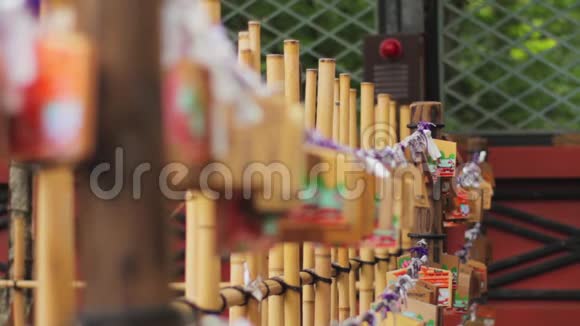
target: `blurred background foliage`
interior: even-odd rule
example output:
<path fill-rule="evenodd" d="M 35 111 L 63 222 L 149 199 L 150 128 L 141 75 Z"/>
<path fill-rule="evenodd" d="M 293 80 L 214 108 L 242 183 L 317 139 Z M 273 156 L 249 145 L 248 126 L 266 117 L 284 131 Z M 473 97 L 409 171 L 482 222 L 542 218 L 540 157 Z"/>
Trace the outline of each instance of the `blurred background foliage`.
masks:
<path fill-rule="evenodd" d="M 451 131 L 521 132 L 540 131 L 580 131 L 580 0 L 440 0 L 439 5 L 440 23 L 440 46 L 442 99 L 445 103 L 447 129 Z M 293 38 L 301 40 L 303 68 L 316 67 L 318 58 L 333 57 L 337 59 L 337 71 L 352 73 L 355 88 L 362 79 L 362 40 L 365 35 L 377 33 L 377 0 L 222 0 L 224 22 L 234 40 L 238 31 L 247 29 L 247 20 L 258 20 L 262 22 L 262 35 L 263 53 L 282 53 L 283 39 Z"/>

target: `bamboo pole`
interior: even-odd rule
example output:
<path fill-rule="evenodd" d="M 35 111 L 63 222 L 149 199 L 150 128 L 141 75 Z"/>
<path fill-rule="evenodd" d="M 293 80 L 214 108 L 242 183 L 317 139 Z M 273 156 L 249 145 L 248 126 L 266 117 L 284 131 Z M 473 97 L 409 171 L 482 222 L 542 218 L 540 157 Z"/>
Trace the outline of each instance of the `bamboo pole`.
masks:
<path fill-rule="evenodd" d="M 239 63 L 246 66 L 246 67 L 251 68 L 252 60 L 252 51 L 249 49 L 244 49 L 240 51 L 239 55 L 240 55 L 238 59 L 239 59 Z"/>
<path fill-rule="evenodd" d="M 238 61 L 240 62 L 244 62 L 246 61 L 242 61 L 242 51 L 246 50 L 250 50 L 250 54 L 251 56 L 250 43 L 249 32 L 247 31 L 239 31 L 238 34 Z M 250 63 L 249 67 L 253 66 Z"/>
<path fill-rule="evenodd" d="M 338 294 L 337 279 L 337 275 L 332 276 L 330 304 L 330 318 L 331 322 L 338 321 Z M 337 248 L 332 246 L 330 250 L 331 254 L 331 263 L 337 263 Z"/>
<path fill-rule="evenodd" d="M 59 326 L 73 323 L 75 304 L 74 290 L 71 285 L 74 279 L 75 270 L 74 263 L 74 194 L 72 169 L 68 167 L 42 168 L 38 173 L 37 185 L 38 201 L 37 205 L 36 252 L 38 288 L 36 292 L 35 309 L 35 320 L 49 326 Z"/>
<path fill-rule="evenodd" d="M 257 276 L 263 279 L 266 279 L 268 274 L 268 253 L 260 251 L 258 254 L 258 272 Z M 260 325 L 264 326 L 268 325 L 268 314 L 269 310 L 268 305 L 268 301 L 265 297 L 260 303 L 260 311 L 261 315 L 260 320 L 261 320 Z"/>
<path fill-rule="evenodd" d="M 388 108 L 389 117 L 388 121 L 389 125 L 389 133 L 390 137 L 389 146 L 393 146 L 397 141 L 398 134 L 397 130 L 398 126 L 397 113 L 397 105 L 396 101 L 392 100 L 389 103 L 389 110 Z"/>
<path fill-rule="evenodd" d="M 316 90 L 317 77 L 317 69 L 307 69 L 306 73 L 305 92 L 305 127 L 308 131 L 315 128 L 316 111 L 316 95 L 317 89 Z"/>
<path fill-rule="evenodd" d="M 374 140 L 376 149 L 382 149 L 389 145 L 390 139 L 389 121 L 388 108 L 390 97 L 388 94 L 379 94 L 377 97 L 377 105 L 375 115 L 375 138 Z"/>
<path fill-rule="evenodd" d="M 300 247 L 298 243 L 283 243 L 284 261 L 284 281 L 291 286 L 301 286 L 300 273 Z M 301 320 L 300 301 L 300 293 L 290 289 L 284 294 L 284 317 L 285 325 L 300 325 Z"/>
<path fill-rule="evenodd" d="M 372 265 L 363 264 L 360 269 L 360 290 L 359 294 L 360 298 L 359 310 L 361 314 L 362 313 L 369 310 L 371 305 L 375 298 L 373 285 L 374 281 L 374 269 Z M 374 248 L 364 247 L 360 249 L 360 256 L 361 260 L 371 262 L 375 260 L 373 249 Z"/>
<path fill-rule="evenodd" d="M 300 51 L 300 43 L 296 40 L 284 40 L 284 61 L 285 83 L 285 92 L 286 100 L 291 104 L 300 103 L 300 63 L 299 59 Z"/>
<path fill-rule="evenodd" d="M 411 118 L 411 112 L 409 106 L 405 105 L 400 107 L 399 116 L 399 139 L 402 140 L 407 137 L 411 134 L 410 129 L 407 127 L 410 122 Z"/>
<path fill-rule="evenodd" d="M 360 116 L 361 114 L 360 139 L 360 144 L 363 149 L 369 150 L 374 148 L 374 122 L 375 118 L 374 105 L 374 90 L 375 88 L 373 83 L 363 82 L 361 85 L 361 109 Z"/>
<path fill-rule="evenodd" d="M 211 23 L 216 24 L 220 24 L 221 22 L 221 5 L 220 0 L 201 0 L 200 2 L 207 12 L 209 16 L 210 20 Z"/>
<path fill-rule="evenodd" d="M 230 256 L 230 282 L 231 286 L 244 286 L 244 271 L 245 255 L 241 253 L 232 253 Z M 247 311 L 246 306 L 235 306 L 229 308 L 229 319 L 230 325 L 235 325 L 237 321 L 246 317 Z"/>
<path fill-rule="evenodd" d="M 357 90 L 352 88 L 351 87 L 349 94 L 349 146 L 353 148 L 358 148 L 359 144 L 359 135 L 357 127 Z"/>
<path fill-rule="evenodd" d="M 316 127 L 323 137 L 327 138 L 331 138 L 333 133 L 333 109 L 334 111 L 333 95 L 334 79 L 336 64 L 334 59 L 323 58 L 319 60 L 318 77 L 318 91 L 317 98 L 316 121 Z"/>
<path fill-rule="evenodd" d="M 276 295 L 278 296 L 270 296 L 268 299 L 268 324 L 273 326 L 280 325 L 284 325 L 284 296 Z M 274 277 L 278 277 L 282 275 L 284 270 L 283 261 L 283 244 L 277 244 L 269 250 L 268 271 L 268 275 L 270 278 Z"/>
<path fill-rule="evenodd" d="M 343 74 L 345 73 L 339 75 L 339 101 L 340 99 L 339 108 L 339 126 L 340 124 L 339 133 L 339 140 L 342 145 L 348 146 L 350 141 L 350 137 L 349 130 L 350 122 L 349 120 L 350 116 L 349 112 L 350 100 L 350 87 L 351 79 L 349 74 Z"/>
<path fill-rule="evenodd" d="M 302 311 L 303 315 L 302 324 L 304 326 L 314 326 L 314 305 L 315 301 L 314 290 L 314 285 L 303 285 Z M 303 269 L 314 269 L 315 265 L 314 252 L 314 244 L 311 242 L 305 242 L 303 245 Z"/>
<path fill-rule="evenodd" d="M 219 285 L 220 279 L 219 258 L 217 251 L 216 209 L 214 201 L 205 197 L 202 193 L 198 193 L 196 197 L 195 207 L 196 216 L 195 220 L 196 226 L 197 247 L 198 264 L 188 267 L 196 269 L 198 281 L 196 285 L 199 292 L 196 299 L 197 304 L 203 309 L 212 310 L 217 310 L 220 308 L 219 299 Z"/>
<path fill-rule="evenodd" d="M 261 316 L 259 309 L 259 302 L 253 297 L 248 300 L 247 307 L 247 312 L 248 320 L 252 325 L 256 326 L 260 326 Z M 258 275 L 258 253 L 253 252 L 249 252 L 245 254 L 246 261 L 246 265 L 249 273 L 250 279 L 252 281 L 256 279 Z"/>
<path fill-rule="evenodd" d="M 199 288 L 199 281 L 196 274 L 197 270 L 194 266 L 200 266 L 201 261 L 197 252 L 198 247 L 196 244 L 198 238 L 196 233 L 197 229 L 197 224 L 196 219 L 197 215 L 196 208 L 196 194 L 192 191 L 188 191 L 186 195 L 186 228 L 185 251 L 185 298 L 193 302 L 197 301 L 197 295 Z"/>
<path fill-rule="evenodd" d="M 32 174 L 30 170 L 27 166 L 13 162 L 10 166 L 9 175 L 10 203 L 10 233 L 12 250 L 11 250 L 13 262 L 10 271 L 10 275 L 12 279 L 23 279 L 27 277 L 27 273 L 32 274 L 29 269 L 32 264 L 26 262 L 32 260 L 31 208 L 32 192 L 31 194 L 32 181 L 31 183 Z M 27 324 L 26 299 L 27 292 L 20 289 L 11 289 L 13 325 L 18 326 L 23 326 Z"/>
<path fill-rule="evenodd" d="M 332 138 L 334 142 L 339 143 L 340 141 L 340 83 L 339 78 L 335 78 L 333 88 L 333 98 L 334 102 L 332 118 L 333 129 Z"/>
<path fill-rule="evenodd" d="M 349 317 L 350 312 L 350 308 L 349 285 L 349 273 L 343 273 L 338 274 L 337 278 L 338 296 L 338 320 L 341 322 L 345 320 Z M 337 258 L 339 266 L 347 269 L 349 266 L 348 248 L 344 247 L 339 247 L 337 250 Z"/>
<path fill-rule="evenodd" d="M 328 326 L 330 323 L 330 312 L 329 308 L 330 300 L 330 285 L 323 282 L 316 283 L 315 300 L 315 326 Z M 315 273 L 321 277 L 330 278 L 331 274 L 330 270 L 331 268 L 330 253 L 330 249 L 319 244 L 315 249 Z M 328 85 L 324 86 L 328 88 Z"/>
<path fill-rule="evenodd" d="M 356 273 L 357 269 L 353 268 L 351 263 L 351 271 L 349 274 L 349 283 L 348 281 L 349 287 L 348 286 L 349 294 L 349 308 L 350 306 L 349 316 L 357 316 L 356 308 L 357 304 L 356 299 L 357 301 L 356 288 Z M 349 263 L 353 259 L 357 257 L 357 249 L 352 247 L 348 249 L 348 253 Z"/>
<path fill-rule="evenodd" d="M 248 21 L 249 43 L 249 47 L 251 51 L 252 55 L 252 64 L 251 66 L 258 75 L 261 75 L 261 25 L 259 21 Z"/>
<path fill-rule="evenodd" d="M 270 90 L 278 92 L 279 91 L 281 92 L 284 88 L 284 56 L 280 54 L 268 54 L 266 57 L 266 78 L 267 86 Z"/>

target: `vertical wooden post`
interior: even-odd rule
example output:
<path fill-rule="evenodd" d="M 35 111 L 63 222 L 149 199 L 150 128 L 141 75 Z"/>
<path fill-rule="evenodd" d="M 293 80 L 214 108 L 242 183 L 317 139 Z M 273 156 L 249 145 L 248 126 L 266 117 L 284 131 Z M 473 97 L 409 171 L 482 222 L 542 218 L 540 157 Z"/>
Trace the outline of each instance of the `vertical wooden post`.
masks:
<path fill-rule="evenodd" d="M 35 304 L 35 320 L 49 326 L 72 325 L 75 311 L 75 297 L 72 283 L 75 277 L 74 228 L 74 198 L 73 175 L 71 167 L 59 167 L 43 168 L 38 172 L 37 185 L 38 200 L 37 205 L 38 212 L 36 224 L 36 272 L 38 283 Z"/>
<path fill-rule="evenodd" d="M 356 304 L 357 306 L 356 283 L 356 271 L 352 269 L 349 275 L 349 285 L 348 289 L 349 293 L 349 308 L 350 306 L 349 316 L 357 316 L 356 310 L 357 312 Z M 353 247 L 348 249 L 348 256 L 349 260 L 357 257 L 357 249 Z"/>
<path fill-rule="evenodd" d="M 257 276 L 261 277 L 262 279 L 266 279 L 268 274 L 268 254 L 266 250 L 266 252 L 260 251 L 258 254 L 258 272 Z M 260 311 L 261 315 L 260 320 L 260 326 L 268 326 L 268 314 L 269 310 L 268 305 L 268 299 L 264 298 L 260 303 Z"/>
<path fill-rule="evenodd" d="M 349 273 L 339 273 L 337 277 L 338 297 L 338 320 L 342 322 L 348 318 L 350 313 L 349 290 Z M 344 247 L 339 247 L 337 250 L 337 259 L 338 263 L 341 267 L 348 268 L 349 264 L 348 252 L 348 248 Z"/>
<path fill-rule="evenodd" d="M 307 69 L 306 73 L 305 92 L 305 128 L 308 130 L 315 128 L 316 110 L 316 96 L 317 90 L 316 86 L 317 80 L 317 69 Z"/>
<path fill-rule="evenodd" d="M 363 82 L 361 85 L 361 108 L 360 113 L 361 117 L 360 130 L 360 144 L 361 148 L 368 150 L 374 148 L 374 122 L 375 118 L 374 101 L 374 90 L 375 88 L 373 83 Z"/>
<path fill-rule="evenodd" d="M 300 251 L 300 247 L 298 243 L 283 243 L 284 257 L 284 281 L 291 286 L 300 286 L 300 259 L 299 255 Z M 284 294 L 284 317 L 285 325 L 300 325 L 301 320 L 300 301 L 300 293 L 290 289 Z"/>
<path fill-rule="evenodd" d="M 407 127 L 410 122 L 411 118 L 411 112 L 409 106 L 403 105 L 405 106 L 401 106 L 399 113 L 399 139 L 402 140 L 410 135 L 410 129 Z"/>
<path fill-rule="evenodd" d="M 253 298 L 249 298 L 247 306 L 247 312 L 248 320 L 252 325 L 256 326 L 260 326 L 261 316 L 259 309 L 259 302 Z M 252 252 L 247 252 L 245 255 L 247 267 L 250 276 L 250 280 L 255 280 L 258 275 L 258 253 Z"/>
<path fill-rule="evenodd" d="M 357 90 L 351 88 L 349 94 L 349 146 L 353 148 L 358 148 L 359 144 L 359 135 L 357 125 Z"/>
<path fill-rule="evenodd" d="M 284 325 L 284 298 L 281 294 L 277 296 L 270 296 L 268 299 L 268 325 L 276 326 L 277 325 Z M 277 277 L 283 275 L 284 268 L 283 263 L 283 244 L 277 244 L 269 250 L 268 271 L 268 278 Z"/>
<path fill-rule="evenodd" d="M 304 326 L 314 326 L 314 304 L 315 300 L 314 293 L 314 285 L 303 285 L 303 296 L 302 311 L 303 315 L 302 324 Z M 314 250 L 314 244 L 311 242 L 305 242 L 303 245 L 303 269 L 312 269 L 315 267 Z"/>
<path fill-rule="evenodd" d="M 197 223 L 196 200 L 197 194 L 193 191 L 188 191 L 186 195 L 185 205 L 186 211 L 186 230 L 185 253 L 185 298 L 190 301 L 197 302 L 197 294 L 199 290 L 199 280 L 197 277 L 198 268 L 201 262 L 197 251 L 198 247 L 197 243 L 198 237 L 196 233 L 197 229 Z"/>
<path fill-rule="evenodd" d="M 252 62 L 252 51 L 249 49 L 241 49 L 243 50 L 239 51 L 239 55 L 238 60 L 240 64 L 245 66 L 249 68 L 251 68 Z"/>
<path fill-rule="evenodd" d="M 330 323 L 330 284 L 320 282 L 316 284 L 315 299 L 315 326 L 328 326 Z M 319 244 L 315 249 L 315 271 L 317 275 L 326 278 L 330 278 L 331 272 L 330 249 Z"/>
<path fill-rule="evenodd" d="M 389 126 L 388 117 L 388 107 L 390 99 L 390 96 L 386 94 L 378 94 L 377 99 L 377 106 L 375 114 L 375 137 L 374 141 L 376 149 L 382 149 L 389 145 L 390 134 L 389 133 L 390 131 L 388 127 Z"/>
<path fill-rule="evenodd" d="M 219 287 L 220 280 L 219 259 L 217 248 L 216 211 L 215 203 L 212 199 L 207 198 L 201 193 L 197 193 L 195 201 L 196 216 L 195 221 L 197 225 L 195 235 L 197 236 L 196 249 L 198 260 L 198 264 L 187 267 L 195 269 L 197 276 L 197 295 L 196 302 L 202 309 L 213 310 L 217 310 L 220 308 Z"/>
<path fill-rule="evenodd" d="M 333 108 L 332 121 L 333 127 L 332 138 L 335 143 L 340 143 L 340 83 L 339 78 L 335 78 L 333 88 Z"/>
<path fill-rule="evenodd" d="M 335 60 L 333 59 L 324 58 L 319 60 L 318 79 L 317 110 L 316 108 L 316 127 L 323 137 L 328 138 L 332 138 L 333 128 L 333 115 L 334 105 L 333 101 L 335 66 Z"/>
<path fill-rule="evenodd" d="M 365 312 L 369 310 L 374 299 L 375 298 L 373 285 L 374 281 L 374 270 L 372 265 L 363 264 L 360 269 L 360 297 L 359 312 L 361 313 Z M 360 251 L 361 260 L 364 261 L 371 262 L 375 260 L 373 249 L 368 247 L 362 247 Z"/>
<path fill-rule="evenodd" d="M 338 294 L 337 281 L 337 277 L 332 277 L 331 289 L 330 306 L 330 318 L 331 322 L 338 321 Z M 330 260 L 332 264 L 337 262 L 337 248 L 332 246 L 330 250 L 331 256 Z"/>
<path fill-rule="evenodd" d="M 12 251 L 11 249 L 13 263 L 10 272 L 10 278 L 16 280 L 25 280 L 32 276 L 32 271 L 30 270 L 32 266 L 32 237 L 31 226 L 32 174 L 30 168 L 24 164 L 12 162 L 10 166 L 9 177 L 10 203 L 10 232 Z M 29 290 L 19 289 L 4 289 L 11 292 L 12 300 L 12 308 L 13 324 L 16 326 L 24 326 L 27 324 L 26 301 Z"/>
<path fill-rule="evenodd" d="M 268 54 L 266 57 L 266 75 L 267 87 L 271 90 L 276 91 L 280 91 L 284 90 L 284 59 L 283 55 L 277 54 Z"/>
<path fill-rule="evenodd" d="M 232 253 L 230 256 L 230 286 L 244 286 L 244 271 L 245 255 L 241 253 Z M 229 319 L 230 325 L 234 325 L 238 320 L 246 317 L 247 313 L 247 306 L 236 306 L 229 309 Z"/>
<path fill-rule="evenodd" d="M 392 100 L 391 100 L 389 104 L 388 111 L 389 117 L 388 121 L 389 125 L 389 135 L 390 137 L 389 146 L 393 146 L 397 142 L 398 134 L 397 129 L 398 125 L 397 114 L 397 105 L 396 101 Z"/>
<path fill-rule="evenodd" d="M 239 31 L 238 34 L 238 60 L 239 62 L 243 62 L 245 63 L 242 58 L 242 51 L 246 50 L 250 50 L 250 54 L 251 56 L 250 43 L 249 32 L 247 31 Z M 251 64 L 248 66 L 251 67 Z"/>
<path fill-rule="evenodd" d="M 284 40 L 284 61 L 285 83 L 285 95 L 288 103 L 295 104 L 300 102 L 300 63 L 299 59 L 300 51 L 300 43 L 296 40 Z"/>
<path fill-rule="evenodd" d="M 220 0 L 201 0 L 200 2 L 207 12 L 210 18 L 210 21 L 214 24 L 219 24 L 221 21 L 221 5 Z"/>
<path fill-rule="evenodd" d="M 131 0 L 117 1 L 83 0 L 78 2 L 80 30 L 87 32 L 99 50 L 97 58 L 97 73 L 99 89 L 99 117 L 95 158 L 80 170 L 79 196 L 80 228 L 82 270 L 87 282 L 83 303 L 87 312 L 86 323 L 98 323 L 103 314 L 111 313 L 123 320 L 124 314 L 131 315 L 133 324 L 148 325 L 173 325 L 178 323 L 176 314 L 167 313 L 152 315 L 134 314 L 135 310 L 141 311 L 145 309 L 166 311 L 169 294 L 168 286 L 170 260 L 168 252 L 166 215 L 162 203 L 163 198 L 159 186 L 163 157 L 161 125 L 159 16 L 161 0 Z M 96 182 L 109 192 L 103 197 L 93 188 Z M 91 176 L 92 172 L 103 171 L 103 162 L 110 164 L 108 172 Z M 141 190 L 132 187 L 136 178 L 140 180 Z M 59 306 L 63 301 L 59 293 Z"/>
<path fill-rule="evenodd" d="M 248 21 L 249 43 L 249 47 L 251 51 L 252 55 L 252 67 L 257 74 L 261 76 L 261 26 L 260 22 L 256 21 Z"/>
<path fill-rule="evenodd" d="M 340 85 L 339 90 L 339 96 L 340 100 L 339 109 L 339 122 L 340 126 L 339 133 L 340 143 L 343 145 L 349 146 L 350 139 L 349 128 L 350 124 L 349 119 L 350 117 L 349 113 L 350 99 L 350 84 L 351 80 L 349 74 L 340 74 L 339 81 Z"/>

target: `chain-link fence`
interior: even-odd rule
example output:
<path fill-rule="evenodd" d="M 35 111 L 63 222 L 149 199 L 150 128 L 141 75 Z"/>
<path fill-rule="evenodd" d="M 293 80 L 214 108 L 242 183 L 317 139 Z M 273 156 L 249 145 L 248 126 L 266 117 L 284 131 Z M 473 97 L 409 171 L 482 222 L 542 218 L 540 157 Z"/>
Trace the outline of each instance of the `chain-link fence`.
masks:
<path fill-rule="evenodd" d="M 445 102 L 447 131 L 515 132 L 580 130 L 580 0 L 438 0 L 440 77 L 441 99 Z M 352 73 L 355 84 L 362 80 L 362 41 L 364 36 L 377 33 L 377 0 L 222 0 L 224 23 L 235 40 L 237 31 L 246 29 L 248 20 L 256 19 L 262 22 L 263 53 L 282 53 L 283 39 L 293 38 L 301 40 L 302 54 L 301 61 L 305 68 L 316 67 L 318 58 L 333 57 L 337 59 L 337 71 Z"/>
<path fill-rule="evenodd" d="M 567 131 L 580 130 L 580 2 L 576 0 L 444 0 L 439 2 L 441 79 L 442 100 L 446 103 L 446 122 L 451 130 L 462 131 L 475 130 L 493 132 Z"/>
<path fill-rule="evenodd" d="M 376 33 L 376 0 L 222 0 L 223 21 L 235 40 L 237 31 L 246 30 L 248 20 L 259 20 L 262 24 L 262 34 L 263 54 L 274 53 L 282 53 L 283 39 L 298 39 L 301 43 L 301 62 L 305 68 L 316 68 L 318 64 L 318 59 L 326 57 L 337 58 L 337 72 L 350 72 L 356 85 L 361 81 L 363 69 L 362 60 L 362 41 L 364 36 Z"/>

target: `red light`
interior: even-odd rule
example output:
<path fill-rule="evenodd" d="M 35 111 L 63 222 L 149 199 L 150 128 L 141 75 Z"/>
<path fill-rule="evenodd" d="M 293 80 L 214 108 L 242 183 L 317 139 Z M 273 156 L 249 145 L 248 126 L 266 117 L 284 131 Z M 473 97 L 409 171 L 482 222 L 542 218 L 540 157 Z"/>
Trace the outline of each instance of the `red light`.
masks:
<path fill-rule="evenodd" d="M 379 52 L 382 57 L 387 58 L 396 58 L 401 56 L 403 51 L 402 45 L 401 45 L 400 41 L 394 38 L 389 38 L 384 40 L 383 40 L 380 45 Z"/>

